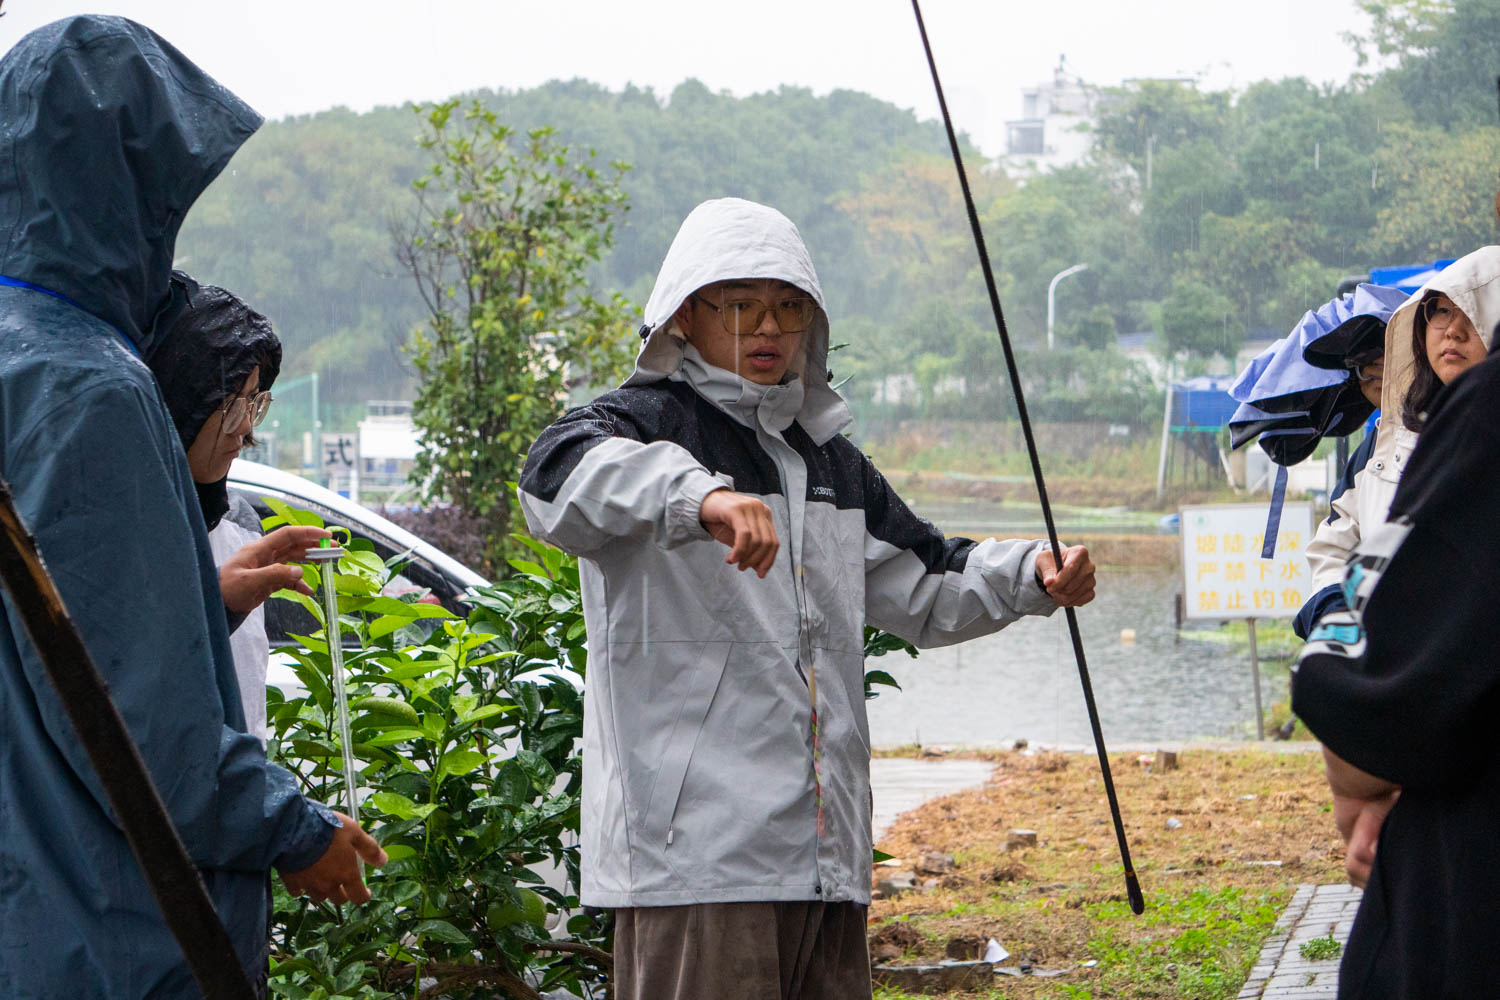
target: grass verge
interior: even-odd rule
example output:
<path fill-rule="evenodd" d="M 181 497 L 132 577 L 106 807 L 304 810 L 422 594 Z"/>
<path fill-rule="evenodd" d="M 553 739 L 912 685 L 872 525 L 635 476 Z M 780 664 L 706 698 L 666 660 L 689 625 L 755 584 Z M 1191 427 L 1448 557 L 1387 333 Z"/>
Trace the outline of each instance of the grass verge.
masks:
<path fill-rule="evenodd" d="M 900 819 L 877 845 L 919 875 L 923 888 L 872 904 L 871 938 L 902 941 L 901 963 L 933 963 L 945 959 L 949 941 L 994 938 L 1013 955 L 1004 964 L 1030 963 L 1034 974 L 1016 978 L 1001 976 L 980 991 L 950 993 L 953 997 L 1019 1000 L 1034 998 L 1169 998 L 1223 1000 L 1236 996 L 1285 902 L 1298 884 L 1342 882 L 1343 849 L 1328 809 L 1319 754 L 1221 751 L 1183 751 L 1176 769 L 1163 770 L 1155 755 L 1115 754 L 1111 760 L 1132 854 L 1149 905 L 1144 916 L 1131 915 L 1124 897 L 1122 872 L 1096 760 L 1091 754 L 1001 753 L 986 787 L 932 801 Z M 932 852 L 954 856 L 955 870 L 924 876 L 921 858 Z M 1011 829 L 1035 830 L 1037 844 L 1006 849 Z M 907 993 L 877 990 L 878 1000 L 905 1000 Z M 882 929 L 905 924 L 897 935 Z"/>

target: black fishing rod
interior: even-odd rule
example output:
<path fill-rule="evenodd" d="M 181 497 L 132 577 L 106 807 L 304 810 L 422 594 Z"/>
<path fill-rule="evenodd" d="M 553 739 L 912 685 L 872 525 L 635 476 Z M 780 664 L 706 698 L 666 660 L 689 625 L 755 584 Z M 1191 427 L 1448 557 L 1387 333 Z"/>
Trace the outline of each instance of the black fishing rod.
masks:
<path fill-rule="evenodd" d="M 998 292 L 954 127 L 948 109 L 918 0 L 911 1 L 952 153 L 1014 394 L 1052 552 L 1059 572 L 1062 568 L 1063 558 L 1045 485 L 1037 448 L 1025 401 L 1017 363 L 1004 319 Z M 1065 613 L 1123 866 L 1130 908 L 1138 915 L 1144 911 L 1144 900 L 1132 862 L 1108 759 L 1075 611 L 1067 606 Z"/>
<path fill-rule="evenodd" d="M 14 503 L 9 485 L 0 477 L 0 577 L 42 661 L 49 680 L 91 762 L 116 817 L 170 929 L 181 948 L 206 1000 L 253 1000 L 254 992 L 242 969 L 236 951 L 199 874 L 177 832 L 135 744 L 77 630 Z"/>

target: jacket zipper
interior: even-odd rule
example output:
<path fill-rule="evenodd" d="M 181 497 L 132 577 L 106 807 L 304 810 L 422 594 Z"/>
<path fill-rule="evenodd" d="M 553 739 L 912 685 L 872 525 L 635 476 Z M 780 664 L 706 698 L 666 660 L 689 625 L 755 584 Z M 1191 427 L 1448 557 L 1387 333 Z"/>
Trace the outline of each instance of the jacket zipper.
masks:
<path fill-rule="evenodd" d="M 811 715 L 812 759 L 816 807 L 816 832 L 819 839 L 826 835 L 826 829 L 821 764 L 821 739 L 818 710 L 816 666 L 812 648 L 805 590 L 805 566 L 788 545 L 788 561 L 792 571 L 794 594 L 797 602 L 799 619 L 799 635 L 797 669 L 808 689 Z M 793 502 L 785 462 L 774 445 L 790 448 L 784 441 L 773 438 L 771 452 L 776 463 L 788 509 L 788 532 L 791 528 Z"/>

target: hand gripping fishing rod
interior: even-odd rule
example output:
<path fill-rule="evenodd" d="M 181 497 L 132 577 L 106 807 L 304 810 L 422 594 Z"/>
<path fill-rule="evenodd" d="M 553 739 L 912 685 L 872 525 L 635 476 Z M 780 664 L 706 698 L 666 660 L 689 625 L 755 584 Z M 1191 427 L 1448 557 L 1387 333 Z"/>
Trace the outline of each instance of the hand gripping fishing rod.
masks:
<path fill-rule="evenodd" d="M 1052 551 L 1058 570 L 1062 568 L 1063 558 L 1045 486 L 1037 448 L 1025 401 L 1017 364 L 1002 312 L 1000 300 L 975 205 L 965 171 L 957 138 L 948 109 L 918 0 L 911 1 L 952 153 L 1012 386 Z M 1145 904 L 1131 858 L 1109 764 L 1075 611 L 1067 606 L 1065 613 L 1124 870 L 1129 904 L 1134 914 L 1142 914 Z"/>
<path fill-rule="evenodd" d="M 200 876 L 178 834 L 134 742 L 84 644 L 14 504 L 8 483 L 0 478 L 0 577 L 37 651 L 52 686 L 85 749 L 117 819 L 170 929 L 183 951 L 199 987 L 208 1000 L 252 1000 L 254 995 L 229 937 Z"/>

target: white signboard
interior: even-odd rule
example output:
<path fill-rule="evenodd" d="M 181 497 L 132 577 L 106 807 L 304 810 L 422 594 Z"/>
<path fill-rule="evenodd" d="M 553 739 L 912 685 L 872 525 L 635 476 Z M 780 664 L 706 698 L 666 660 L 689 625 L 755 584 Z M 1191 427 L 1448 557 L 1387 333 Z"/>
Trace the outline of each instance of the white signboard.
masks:
<path fill-rule="evenodd" d="M 325 474 L 334 474 L 345 473 L 353 469 L 357 460 L 357 440 L 354 434 L 337 434 L 323 433 L 321 437 L 322 453 L 322 466 Z"/>
<path fill-rule="evenodd" d="M 1272 559 L 1261 558 L 1269 511 L 1266 503 L 1213 505 L 1180 508 L 1180 527 L 1183 549 L 1185 616 L 1190 619 L 1257 619 L 1294 617 L 1313 592 L 1305 550 L 1315 531 L 1314 511 L 1310 501 L 1285 503 Z"/>

